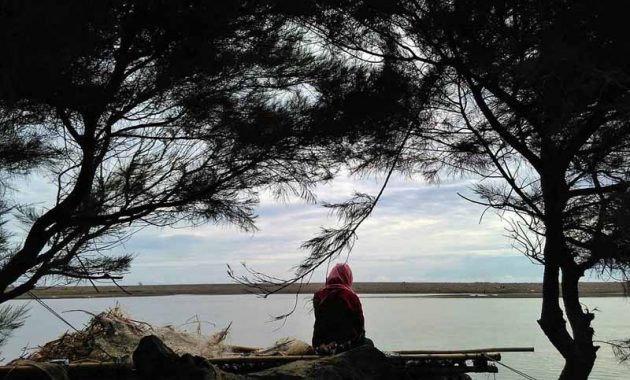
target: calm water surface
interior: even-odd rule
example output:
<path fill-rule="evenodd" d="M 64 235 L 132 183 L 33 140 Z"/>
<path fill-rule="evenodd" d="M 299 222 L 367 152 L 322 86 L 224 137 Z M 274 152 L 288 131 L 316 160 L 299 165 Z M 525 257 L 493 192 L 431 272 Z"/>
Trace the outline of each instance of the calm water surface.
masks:
<path fill-rule="evenodd" d="M 535 346 L 536 353 L 504 353 L 502 362 L 525 372 L 539 379 L 555 379 L 562 366 L 562 360 L 536 325 L 541 300 L 532 298 L 434 298 L 422 296 L 365 295 L 361 297 L 363 303 L 367 334 L 381 350 L 424 349 L 458 349 L 507 346 Z M 312 330 L 313 316 L 308 296 L 300 296 L 295 313 L 283 323 L 270 321 L 272 317 L 290 311 L 296 299 L 290 295 L 278 295 L 266 300 L 252 295 L 199 296 L 180 295 L 181 296 L 83 299 L 52 299 L 45 302 L 58 312 L 76 309 L 99 312 L 118 303 L 135 318 L 157 325 L 181 325 L 195 315 L 201 320 L 214 323 L 201 326 L 207 333 L 232 323 L 229 341 L 234 344 L 257 346 L 267 346 L 281 337 L 292 336 L 309 342 Z M 11 358 L 19 356 L 25 347 L 34 347 L 56 338 L 69 328 L 34 301 L 18 300 L 14 304 L 29 303 L 30 315 L 24 327 L 16 332 L 3 349 L 2 357 Z M 630 301 L 621 298 L 584 298 L 583 303 L 592 310 L 596 309 L 595 330 L 597 340 L 605 340 L 630 337 Z M 613 379 L 630 379 L 630 365 L 617 362 L 608 346 L 603 346 L 590 379 L 606 380 Z M 61 314 L 79 328 L 89 320 L 85 313 L 69 312 Z M 496 379 L 523 379 L 501 367 Z M 495 379 L 493 374 L 476 375 L 475 379 Z"/>

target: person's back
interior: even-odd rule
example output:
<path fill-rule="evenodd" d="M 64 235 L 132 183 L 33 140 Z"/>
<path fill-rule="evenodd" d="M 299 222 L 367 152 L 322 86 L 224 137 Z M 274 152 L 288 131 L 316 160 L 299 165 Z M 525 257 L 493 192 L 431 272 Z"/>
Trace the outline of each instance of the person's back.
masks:
<path fill-rule="evenodd" d="M 325 353 L 339 352 L 360 345 L 364 343 L 364 320 L 361 303 L 357 295 L 352 289 L 352 273 L 348 264 L 336 264 L 327 277 L 326 286 L 315 293 L 313 300 L 315 316 L 315 322 L 312 343 L 314 348 L 320 352 Z"/>

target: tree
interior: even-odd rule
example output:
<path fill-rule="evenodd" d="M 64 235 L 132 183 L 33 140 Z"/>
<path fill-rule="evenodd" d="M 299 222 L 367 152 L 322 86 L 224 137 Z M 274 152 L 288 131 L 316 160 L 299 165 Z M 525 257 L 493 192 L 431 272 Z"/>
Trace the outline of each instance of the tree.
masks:
<path fill-rule="evenodd" d="M 308 197 L 312 183 L 330 177 L 330 166 L 304 147 L 311 142 L 300 130 L 300 114 L 287 109 L 299 109 L 304 100 L 295 89 L 306 79 L 326 70 L 295 44 L 301 34 L 263 2 L 231 1 L 136 1 L 114 0 L 96 3 L 80 1 L 57 3 L 26 1 L 4 1 L 0 6 L 0 49 L 9 53 L 0 63 L 1 86 L 0 90 L 1 132 L 16 136 L 15 142 L 32 148 L 17 150 L 15 143 L 6 150 L 0 141 L 0 165 L 25 165 L 19 158 L 29 151 L 45 153 L 48 161 L 41 169 L 53 182 L 57 196 L 50 208 L 40 209 L 23 204 L 11 205 L 27 228 L 25 236 L 13 246 L 5 246 L 0 261 L 0 304 L 25 293 L 47 278 L 70 280 L 116 279 L 130 267 L 131 255 L 113 256 L 109 251 L 137 228 L 148 225 L 166 226 L 178 223 L 228 222 L 247 230 L 254 230 L 254 208 L 260 189 L 271 188 L 280 193 L 290 191 Z"/>
<path fill-rule="evenodd" d="M 32 168 L 47 164 L 54 157 L 55 152 L 47 148 L 43 141 L 43 136 L 22 133 L 3 119 L 0 123 L 0 258 L 6 258 L 11 252 L 10 234 L 5 228 L 6 221 L 5 216 L 11 211 L 3 198 L 9 184 L 3 179 L 28 173 Z M 14 330 L 22 326 L 28 309 L 23 305 L 19 306 L 7 305 L 9 306 L 0 306 L 0 349 Z"/>
<path fill-rule="evenodd" d="M 630 131 L 630 67 L 626 58 L 630 52 L 630 40 L 624 37 L 622 12 L 616 5 L 570 2 L 436 0 L 366 1 L 311 2 L 298 5 L 286 4 L 288 13 L 327 42 L 328 48 L 347 58 L 357 71 L 341 82 L 319 82 L 318 122 L 350 130 L 350 135 L 365 134 L 364 142 L 356 146 L 352 163 L 362 169 L 403 170 L 432 178 L 449 173 L 479 176 L 484 179 L 475 189 L 479 198 L 474 201 L 503 212 L 510 223 L 509 230 L 524 253 L 544 267 L 542 307 L 539 326 L 566 361 L 560 379 L 587 379 L 599 348 L 593 345 L 592 312 L 581 306 L 577 282 L 591 269 L 626 278 L 629 261 L 627 226 Z M 369 214 L 378 198 L 362 197 L 335 206 L 346 223 L 340 230 L 327 230 L 306 244 L 311 253 L 290 282 L 300 280 L 320 264 L 350 246 L 358 226 Z M 386 104 L 377 111 L 361 106 L 365 99 Z M 273 279 L 254 273 L 260 279 L 274 283 Z M 274 282 L 283 287 L 287 282 Z"/>
<path fill-rule="evenodd" d="M 12 305 L 0 307 L 0 349 L 6 342 L 6 341 L 10 336 L 13 331 L 23 326 L 26 317 L 27 309 L 25 305 L 16 306 Z M 0 359 L 5 360 L 1 356 Z"/>
<path fill-rule="evenodd" d="M 26 307 L 15 307 L 10 305 L 8 306 L 0 306 L 0 348 L 2 347 L 12 332 L 14 330 L 22 326 L 26 312 Z M 9 237 L 7 232 L 4 228 L 4 222 L 0 220 L 0 255 L 5 255 L 9 250 Z M 6 214 L 7 210 L 0 198 L 0 217 L 2 217 Z"/>

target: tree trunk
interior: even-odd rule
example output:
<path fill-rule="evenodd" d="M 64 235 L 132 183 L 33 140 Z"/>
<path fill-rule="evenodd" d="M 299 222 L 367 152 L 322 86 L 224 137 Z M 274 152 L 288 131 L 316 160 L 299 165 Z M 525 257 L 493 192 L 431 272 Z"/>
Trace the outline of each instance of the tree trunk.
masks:
<path fill-rule="evenodd" d="M 563 220 L 564 216 L 564 210 L 568 198 L 567 191 L 567 186 L 564 180 L 564 170 L 560 168 L 554 168 L 540 177 L 545 209 L 545 242 L 544 253 L 545 265 L 543 283 L 543 303 L 539 325 L 549 340 L 565 359 L 565 365 L 560 375 L 559 380 L 586 380 L 592 369 L 596 355 L 596 350 L 592 342 L 593 330 L 589 325 L 593 318 L 592 313 L 584 313 L 579 301 L 578 282 L 582 275 L 566 245 Z M 550 162 L 562 162 L 554 155 L 554 149 L 543 149 L 543 158 Z M 563 312 L 559 305 L 560 286 L 567 318 L 570 324 L 573 335 L 569 334 Z M 560 271 L 562 271 L 562 286 L 559 282 Z"/>
<path fill-rule="evenodd" d="M 567 317 L 573 333 L 573 346 L 569 353 L 565 358 L 565 365 L 561 374 L 560 379 L 564 380 L 573 379 L 580 380 L 587 379 L 593 367 L 596 357 L 596 353 L 599 347 L 593 345 L 593 335 L 594 331 L 591 325 L 594 315 L 589 312 L 584 312 L 582 306 L 579 301 L 579 293 L 578 286 L 579 280 L 582 275 L 575 267 L 562 268 L 562 289 L 563 301 Z"/>
<path fill-rule="evenodd" d="M 549 260 L 545 263 L 543 285 L 543 295 L 541 317 L 538 322 L 542 330 L 552 344 L 566 360 L 570 351 L 572 350 L 573 340 L 567 329 L 562 309 L 560 308 L 559 299 L 560 288 L 559 277 L 560 268 Z M 545 251 L 552 249 L 548 241 L 545 247 Z"/>
<path fill-rule="evenodd" d="M 593 331 L 591 324 L 593 313 L 584 312 L 579 301 L 578 283 L 581 275 L 573 261 L 563 260 L 562 266 L 556 263 L 560 252 L 566 251 L 562 241 L 552 238 L 547 240 L 545 247 L 545 254 L 546 258 L 543 285 L 543 301 L 541 317 L 538 323 L 549 340 L 565 359 L 565 365 L 560 375 L 559 380 L 587 380 L 594 364 L 598 347 L 593 346 Z M 560 287 L 559 278 L 560 270 L 562 270 L 562 296 L 567 318 L 571 327 L 572 335 L 568 332 L 563 312 L 559 305 Z"/>

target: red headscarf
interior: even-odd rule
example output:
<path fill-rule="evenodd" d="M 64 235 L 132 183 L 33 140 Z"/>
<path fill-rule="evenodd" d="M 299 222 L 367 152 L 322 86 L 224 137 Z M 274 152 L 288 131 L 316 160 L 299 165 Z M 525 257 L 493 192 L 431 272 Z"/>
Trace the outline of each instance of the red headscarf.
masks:
<path fill-rule="evenodd" d="M 345 263 L 337 263 L 330 271 L 327 277 L 326 282 L 326 286 L 331 286 L 336 287 L 333 285 L 341 286 L 352 290 L 353 278 L 352 272 L 349 265 Z"/>

